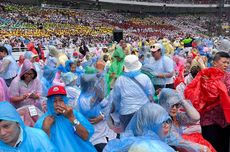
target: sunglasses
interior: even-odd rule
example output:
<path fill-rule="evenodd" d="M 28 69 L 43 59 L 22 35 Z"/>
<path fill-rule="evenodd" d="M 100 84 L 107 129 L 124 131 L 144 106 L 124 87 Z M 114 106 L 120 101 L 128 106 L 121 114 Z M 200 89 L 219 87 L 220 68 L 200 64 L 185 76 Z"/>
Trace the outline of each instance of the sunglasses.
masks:
<path fill-rule="evenodd" d="M 171 124 L 172 122 L 172 120 L 170 119 L 168 119 L 162 122 L 162 127 L 166 127 L 166 126 Z"/>
<path fill-rule="evenodd" d="M 173 108 L 174 107 L 178 108 L 182 105 L 179 103 L 177 103 L 171 106 Z"/>

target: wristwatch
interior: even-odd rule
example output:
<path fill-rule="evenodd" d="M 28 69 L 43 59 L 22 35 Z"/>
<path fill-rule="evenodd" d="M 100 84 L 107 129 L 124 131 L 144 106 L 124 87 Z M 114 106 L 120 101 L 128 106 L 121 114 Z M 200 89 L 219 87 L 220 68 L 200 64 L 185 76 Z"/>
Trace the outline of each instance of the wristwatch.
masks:
<path fill-rule="evenodd" d="M 76 119 L 74 119 L 73 124 L 75 126 L 77 126 L 81 123 Z"/>

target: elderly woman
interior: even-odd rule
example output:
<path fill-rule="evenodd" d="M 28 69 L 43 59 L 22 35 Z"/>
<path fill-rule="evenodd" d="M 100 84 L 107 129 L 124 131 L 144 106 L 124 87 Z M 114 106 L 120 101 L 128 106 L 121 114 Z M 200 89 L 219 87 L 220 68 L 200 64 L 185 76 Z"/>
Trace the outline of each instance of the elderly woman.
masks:
<path fill-rule="evenodd" d="M 57 147 L 59 151 L 63 151 L 74 152 L 78 151 L 87 152 L 96 152 L 96 150 L 90 142 L 88 141 L 94 132 L 93 127 L 87 120 L 87 119 L 78 112 L 72 109 L 74 108 L 67 106 L 68 102 L 68 98 L 66 96 L 67 94 L 65 88 L 62 86 L 54 86 L 49 89 L 48 94 L 47 109 L 49 110 L 36 122 L 35 127 L 42 129 L 49 135 L 52 143 Z"/>
<path fill-rule="evenodd" d="M 200 114 L 199 113 L 188 101 L 184 100 L 183 99 L 176 91 L 176 90 L 164 88 L 161 92 L 159 98 L 159 102 L 162 107 L 168 112 L 172 119 L 172 136 L 176 136 L 178 139 L 181 138 L 180 140 L 182 140 L 180 142 L 184 144 L 183 149 L 190 152 L 191 151 L 206 151 L 204 150 L 215 152 L 215 149 L 205 140 L 204 139 L 201 134 L 197 134 L 196 136 L 190 136 L 190 138 L 183 139 L 179 136 L 183 134 L 182 127 L 183 126 L 191 125 L 196 123 L 200 118 Z M 180 105 L 184 110 L 186 112 L 179 112 Z M 176 146 L 180 146 L 180 143 L 175 145 L 175 142 L 171 143 L 168 144 L 170 144 Z"/>
<path fill-rule="evenodd" d="M 116 138 L 116 135 L 108 126 L 103 113 L 103 109 L 104 102 L 102 102 L 103 98 L 104 98 L 104 94 L 103 90 L 100 89 L 103 87 L 98 87 L 100 84 L 95 85 L 95 84 L 97 80 L 96 74 L 92 73 L 93 74 L 86 74 L 82 76 L 81 81 L 81 93 L 78 102 L 79 111 L 93 124 L 95 132 L 91 138 L 90 140 L 97 150 L 97 151 L 101 152 L 107 143 L 107 140 L 110 140 Z M 87 68 L 86 73 L 90 72 L 89 68 Z M 93 72 L 93 68 L 91 68 L 91 72 Z"/>
<path fill-rule="evenodd" d="M 174 152 L 174 150 L 165 143 L 163 142 L 170 133 L 171 123 L 172 122 L 170 117 L 166 111 L 160 106 L 156 104 L 152 103 L 147 103 L 138 110 L 133 117 L 125 131 L 121 136 L 121 138 L 110 141 L 107 145 L 104 150 L 104 152 L 116 152 L 125 151 L 123 152 L 133 151 L 134 149 L 138 149 L 142 152 L 144 151 L 149 152 Z M 146 147 L 146 144 L 150 146 Z M 141 99 L 136 99 L 139 100 Z M 142 146 L 139 145 L 141 144 Z M 152 149 L 149 148 L 151 147 Z"/>
<path fill-rule="evenodd" d="M 40 99 L 42 92 L 42 87 L 41 83 L 39 79 L 37 79 L 37 73 L 34 66 L 30 61 L 26 59 L 24 62 L 19 76 L 16 77 L 12 82 L 9 89 L 10 91 L 10 100 L 14 105 L 17 108 L 19 108 L 25 105 L 34 105 L 40 108 Z"/>

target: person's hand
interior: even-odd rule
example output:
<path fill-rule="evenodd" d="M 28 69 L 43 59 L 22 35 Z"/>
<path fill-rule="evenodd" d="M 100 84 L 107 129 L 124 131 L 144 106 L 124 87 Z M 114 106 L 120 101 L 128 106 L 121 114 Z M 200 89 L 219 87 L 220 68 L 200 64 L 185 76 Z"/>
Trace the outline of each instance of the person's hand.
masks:
<path fill-rule="evenodd" d="M 73 120 L 74 118 L 73 110 L 72 107 L 68 106 L 63 103 L 64 104 L 58 105 L 57 104 L 57 108 L 56 112 L 63 115 L 70 120 Z"/>
<path fill-rule="evenodd" d="M 101 115 L 98 116 L 98 117 L 90 119 L 88 119 L 91 124 L 96 124 L 103 120 L 105 118 Z"/>
<path fill-rule="evenodd" d="M 47 116 L 44 121 L 43 124 L 43 129 L 46 130 L 50 130 L 50 128 L 55 121 L 54 117 L 52 116 Z"/>
<path fill-rule="evenodd" d="M 42 102 L 41 106 L 44 113 L 45 112 L 47 111 L 47 103 L 46 102 Z"/>
<path fill-rule="evenodd" d="M 160 94 L 160 93 L 162 89 L 163 88 L 160 88 L 156 90 L 156 93 L 157 95 Z"/>
<path fill-rule="evenodd" d="M 36 93 L 31 93 L 29 96 L 29 98 L 36 99 L 34 100 L 39 99 L 39 95 L 35 94 Z"/>
<path fill-rule="evenodd" d="M 28 98 L 29 96 L 28 92 L 27 94 L 25 94 L 22 96 L 22 100 L 24 100 Z"/>

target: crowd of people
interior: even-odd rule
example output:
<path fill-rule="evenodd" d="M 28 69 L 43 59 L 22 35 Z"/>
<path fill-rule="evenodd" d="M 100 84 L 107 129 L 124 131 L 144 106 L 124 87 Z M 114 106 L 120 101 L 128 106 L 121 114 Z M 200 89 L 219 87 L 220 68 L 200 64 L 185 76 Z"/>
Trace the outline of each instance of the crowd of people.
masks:
<path fill-rule="evenodd" d="M 191 0 L 193 1 L 187 0 L 131 0 L 131 1 L 146 2 L 160 3 L 173 4 L 216 4 L 219 2 L 216 0 Z M 229 4 L 229 1 L 227 0 L 224 1 L 225 4 Z"/>
<path fill-rule="evenodd" d="M 61 151 L 77 152 L 172 152 L 176 151 L 183 152 L 229 152 L 230 148 L 230 43 L 229 37 L 220 37 L 216 38 L 204 36 L 193 31 L 174 26 L 187 17 L 180 17 L 173 20 L 169 18 L 148 17 L 143 19 L 137 18 L 131 18 L 127 21 L 127 16 L 109 13 L 107 18 L 102 17 L 106 12 L 95 13 L 83 11 L 44 10 L 39 13 L 32 15 L 34 8 L 18 7 L 6 5 L 12 16 L 6 13 L 0 16 L 10 21 L 1 31 L 0 46 L 0 151 L 18 151 L 29 152 L 33 151 L 52 152 Z M 15 30 L 11 27 L 23 13 L 28 21 L 22 21 L 28 25 L 36 25 L 38 20 L 43 19 L 43 30 L 34 28 L 30 28 L 31 33 L 27 33 L 23 26 Z M 113 27 L 120 27 L 127 32 L 121 40 L 113 41 L 110 31 Z M 16 60 L 12 53 L 14 47 L 23 47 L 27 50 Z M 44 26 L 52 23 L 56 25 L 69 24 L 63 27 Z M 87 33 L 87 26 L 90 30 L 94 25 L 95 35 L 91 32 Z M 159 31 L 153 35 L 145 35 L 154 29 Z M 69 27 L 82 26 L 77 30 L 71 31 Z M 96 30 L 99 24 L 105 25 L 100 30 Z"/>

